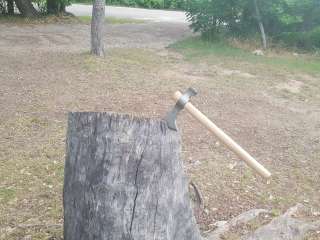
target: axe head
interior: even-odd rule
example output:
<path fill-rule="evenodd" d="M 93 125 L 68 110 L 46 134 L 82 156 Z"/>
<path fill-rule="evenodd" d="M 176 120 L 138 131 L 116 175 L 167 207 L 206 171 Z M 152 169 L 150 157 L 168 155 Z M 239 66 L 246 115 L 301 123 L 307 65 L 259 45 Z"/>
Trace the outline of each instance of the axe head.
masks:
<path fill-rule="evenodd" d="M 167 126 L 171 129 L 176 131 L 178 130 L 177 128 L 176 121 L 178 113 L 180 112 L 189 101 L 191 97 L 196 95 L 197 93 L 198 92 L 194 89 L 190 87 L 185 91 L 181 97 L 176 103 L 172 110 L 168 112 L 164 120 L 167 122 Z"/>

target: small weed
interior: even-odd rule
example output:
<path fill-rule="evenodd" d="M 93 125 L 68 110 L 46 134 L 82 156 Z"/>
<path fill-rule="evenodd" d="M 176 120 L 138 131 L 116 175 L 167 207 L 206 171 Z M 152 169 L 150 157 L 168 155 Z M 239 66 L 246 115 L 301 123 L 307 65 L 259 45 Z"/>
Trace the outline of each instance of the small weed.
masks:
<path fill-rule="evenodd" d="M 272 209 L 271 212 L 271 216 L 276 217 L 280 216 L 282 214 L 281 211 L 282 210 L 276 209 Z"/>

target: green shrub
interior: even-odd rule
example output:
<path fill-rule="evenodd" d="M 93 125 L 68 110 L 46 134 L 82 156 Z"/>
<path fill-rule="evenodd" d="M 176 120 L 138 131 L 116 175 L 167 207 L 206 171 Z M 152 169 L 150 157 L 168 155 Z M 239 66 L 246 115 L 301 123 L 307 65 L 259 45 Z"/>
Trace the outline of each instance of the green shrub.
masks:
<path fill-rule="evenodd" d="M 305 33 L 303 32 L 284 32 L 275 37 L 275 40 L 279 42 L 286 47 L 307 48 L 306 47 L 307 43 L 306 42 L 307 37 Z"/>
<path fill-rule="evenodd" d="M 311 44 L 313 48 L 320 48 L 320 27 L 318 27 L 314 29 L 310 32 L 309 31 L 308 37 Z"/>
<path fill-rule="evenodd" d="M 278 41 L 284 45 L 284 46 L 289 47 L 299 48 L 307 50 L 311 50 L 316 48 L 320 48 L 320 27 L 318 27 L 308 32 L 286 32 L 282 33 L 275 38 Z"/>
<path fill-rule="evenodd" d="M 233 14 L 232 8 L 236 9 L 237 6 L 232 4 L 233 1 L 229 0 L 225 1 L 217 0 L 191 0 L 186 7 L 188 20 L 191 22 L 191 28 L 196 32 L 201 32 L 202 36 L 208 39 L 213 39 L 217 37 L 226 27 L 234 25 L 235 18 L 231 15 Z"/>

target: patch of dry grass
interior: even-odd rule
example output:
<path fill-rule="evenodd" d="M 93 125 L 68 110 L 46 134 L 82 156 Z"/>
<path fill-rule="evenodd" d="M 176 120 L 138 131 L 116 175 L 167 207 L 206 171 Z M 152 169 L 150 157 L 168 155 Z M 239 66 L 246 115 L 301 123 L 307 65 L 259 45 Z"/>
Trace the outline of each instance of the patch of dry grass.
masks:
<path fill-rule="evenodd" d="M 139 19 L 125 18 L 107 17 L 106 16 L 105 22 L 111 24 L 140 24 L 148 22 L 145 20 Z M 91 22 L 91 16 L 80 16 L 76 18 L 79 19 L 81 23 L 90 24 Z"/>
<path fill-rule="evenodd" d="M 10 16 L 4 15 L 0 15 L 0 23 L 12 24 L 21 25 L 27 25 L 48 24 L 72 24 L 79 23 L 79 20 L 73 16 L 65 15 L 58 16 L 54 15 L 45 16 L 40 16 L 36 18 L 29 18 L 18 15 Z"/>

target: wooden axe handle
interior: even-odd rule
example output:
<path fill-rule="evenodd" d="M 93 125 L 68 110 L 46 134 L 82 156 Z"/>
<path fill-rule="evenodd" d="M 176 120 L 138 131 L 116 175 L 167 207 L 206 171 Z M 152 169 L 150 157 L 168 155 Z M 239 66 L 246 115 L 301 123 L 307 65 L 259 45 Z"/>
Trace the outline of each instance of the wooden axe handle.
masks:
<path fill-rule="evenodd" d="M 247 152 L 232 139 L 217 126 L 209 119 L 194 106 L 193 107 L 192 103 L 188 102 L 184 107 L 190 114 L 202 124 L 210 131 L 223 143 L 240 158 L 246 162 L 249 166 L 250 167 L 256 171 L 257 173 L 266 178 L 269 178 L 272 174 L 258 162 Z M 182 95 L 180 91 L 176 91 L 174 95 L 174 100 L 178 101 Z"/>

